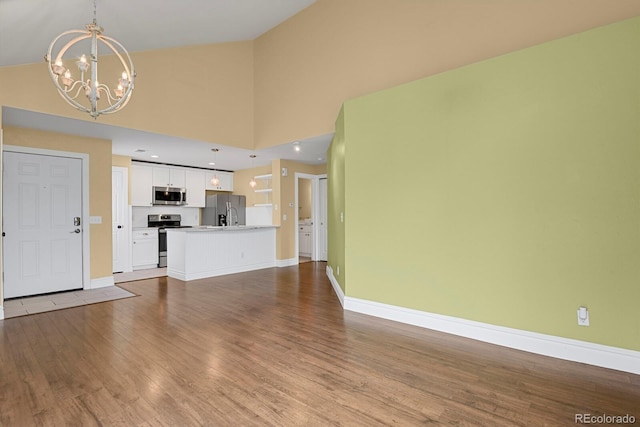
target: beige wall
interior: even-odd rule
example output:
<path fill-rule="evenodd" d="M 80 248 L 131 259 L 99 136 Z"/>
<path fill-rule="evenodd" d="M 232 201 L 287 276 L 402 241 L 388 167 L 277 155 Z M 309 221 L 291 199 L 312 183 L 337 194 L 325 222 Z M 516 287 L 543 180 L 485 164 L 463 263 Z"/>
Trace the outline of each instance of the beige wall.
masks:
<path fill-rule="evenodd" d="M 253 41 L 138 52 L 132 54 L 138 76 L 132 100 L 122 112 L 98 118 L 99 122 L 245 148 L 262 148 L 333 132 L 340 105 L 349 99 L 597 26 L 640 15 L 640 1 L 618 0 L 614 3 L 597 0 L 541 0 L 464 2 L 445 0 L 318 0 L 315 4 Z M 0 67 L 0 105 L 88 120 L 88 115 L 74 110 L 61 100 L 53 88 L 43 63 L 15 67 Z M 101 75 L 119 75 L 108 58 L 102 58 Z"/>
<path fill-rule="evenodd" d="M 397 85 L 605 24 L 640 15 L 640 2 L 633 0 L 619 0 L 612 2 L 597 0 L 486 0 L 480 1 L 436 0 L 318 0 L 317 2 L 274 29 L 255 40 L 255 147 L 261 148 L 332 132 L 341 104 L 348 99 Z"/>
<path fill-rule="evenodd" d="M 100 123 L 111 124 L 146 131 L 247 148 L 253 147 L 253 42 L 239 42 L 142 52 L 132 54 L 138 76 L 133 96 L 129 104 L 121 112 L 97 118 Z M 66 104 L 58 95 L 42 63 L 15 67 L 0 67 L 0 105 L 8 106 L 78 119 L 92 121 L 88 114 L 77 111 Z M 100 76 L 118 75 L 107 57 L 100 64 Z"/>
<path fill-rule="evenodd" d="M 89 206 L 90 216 L 102 216 L 102 224 L 90 224 L 90 230 L 91 272 L 90 279 L 107 277 L 112 275 L 112 243 L 111 226 L 112 222 L 111 199 L 111 141 L 101 139 L 81 137 L 57 133 L 12 127 L 4 127 L 4 143 L 3 144 L 89 154 L 89 186 L 90 200 Z"/>

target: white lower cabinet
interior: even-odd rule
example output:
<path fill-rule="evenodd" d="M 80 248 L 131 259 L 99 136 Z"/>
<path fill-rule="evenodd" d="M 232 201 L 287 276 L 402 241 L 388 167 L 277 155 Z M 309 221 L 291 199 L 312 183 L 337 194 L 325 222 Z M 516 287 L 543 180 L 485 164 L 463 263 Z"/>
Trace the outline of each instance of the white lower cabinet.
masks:
<path fill-rule="evenodd" d="M 156 268 L 158 264 L 159 251 L 158 228 L 146 228 L 142 229 L 133 230 L 133 235 L 132 262 L 133 270 L 137 270 L 149 268 Z"/>
<path fill-rule="evenodd" d="M 299 226 L 299 237 L 298 241 L 299 247 L 299 255 L 304 256 L 310 257 L 312 250 L 312 226 L 304 225 Z"/>

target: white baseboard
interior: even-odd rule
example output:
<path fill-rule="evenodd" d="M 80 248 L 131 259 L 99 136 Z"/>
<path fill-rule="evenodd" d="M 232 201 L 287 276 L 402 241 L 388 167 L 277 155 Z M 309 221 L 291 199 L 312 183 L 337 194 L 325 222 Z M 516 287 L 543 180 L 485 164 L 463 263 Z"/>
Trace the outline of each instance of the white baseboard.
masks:
<path fill-rule="evenodd" d="M 337 280 L 333 274 L 333 271 L 331 266 L 327 264 L 326 269 L 326 273 L 341 304 L 344 310 L 345 306 L 345 297 L 344 293 Z"/>
<path fill-rule="evenodd" d="M 116 285 L 113 276 L 108 276 L 106 277 L 99 278 L 93 279 L 91 279 L 90 284 L 90 288 L 88 289 L 95 289 L 107 287 Z"/>
<path fill-rule="evenodd" d="M 334 277 L 331 268 L 327 266 L 327 274 L 344 309 L 373 316 L 481 341 L 506 347 L 565 360 L 587 364 L 636 374 L 640 374 L 640 351 L 636 351 L 576 340 L 493 325 L 479 322 L 426 312 L 345 296 Z"/>
<path fill-rule="evenodd" d="M 276 266 L 279 267 L 285 267 L 297 265 L 299 262 L 298 258 L 289 258 L 291 259 L 276 260 Z"/>

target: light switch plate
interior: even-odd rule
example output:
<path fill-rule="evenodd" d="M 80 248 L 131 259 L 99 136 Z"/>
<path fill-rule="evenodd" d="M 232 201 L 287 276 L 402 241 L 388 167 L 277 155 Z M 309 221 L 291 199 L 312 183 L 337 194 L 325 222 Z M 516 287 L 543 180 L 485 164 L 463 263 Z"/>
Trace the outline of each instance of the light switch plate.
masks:
<path fill-rule="evenodd" d="M 102 224 L 102 216 L 90 216 L 89 223 L 92 224 Z"/>

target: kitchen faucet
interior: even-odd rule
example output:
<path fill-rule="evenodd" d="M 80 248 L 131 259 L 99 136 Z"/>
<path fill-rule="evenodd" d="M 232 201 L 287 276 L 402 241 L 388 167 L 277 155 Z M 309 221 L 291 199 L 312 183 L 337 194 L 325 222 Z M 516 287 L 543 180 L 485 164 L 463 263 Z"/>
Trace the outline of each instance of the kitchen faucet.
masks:
<path fill-rule="evenodd" d="M 238 215 L 236 207 L 232 207 L 230 202 L 226 202 L 227 212 L 227 225 L 231 226 L 232 225 L 237 225 L 238 221 Z M 235 222 L 233 219 L 233 213 L 235 210 Z"/>

